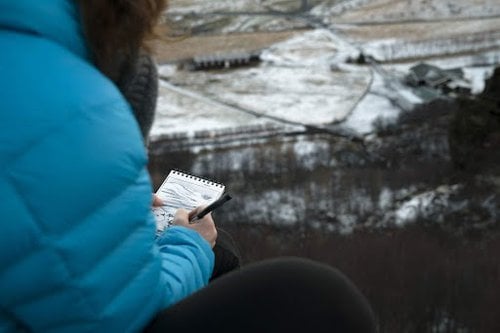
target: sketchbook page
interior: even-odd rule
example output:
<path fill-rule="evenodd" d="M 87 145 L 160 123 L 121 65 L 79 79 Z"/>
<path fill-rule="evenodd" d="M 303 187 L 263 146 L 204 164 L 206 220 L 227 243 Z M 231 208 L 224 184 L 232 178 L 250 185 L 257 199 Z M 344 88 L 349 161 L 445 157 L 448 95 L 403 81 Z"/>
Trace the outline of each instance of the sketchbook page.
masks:
<path fill-rule="evenodd" d="M 225 187 L 224 185 L 178 171 L 172 170 L 167 177 L 156 193 L 161 198 L 165 205 L 161 207 L 154 207 L 153 212 L 155 216 L 157 227 L 157 234 L 160 234 L 172 224 L 177 209 L 182 208 L 190 211 L 199 206 L 207 205 L 219 198 L 223 194 Z"/>

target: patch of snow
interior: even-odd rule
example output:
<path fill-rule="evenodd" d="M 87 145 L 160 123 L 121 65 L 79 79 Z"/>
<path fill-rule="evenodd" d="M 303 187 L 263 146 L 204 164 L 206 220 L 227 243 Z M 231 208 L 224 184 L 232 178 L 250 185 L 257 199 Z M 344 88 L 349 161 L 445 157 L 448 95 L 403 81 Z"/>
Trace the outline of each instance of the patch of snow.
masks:
<path fill-rule="evenodd" d="M 347 11 L 352 10 L 365 4 L 370 3 L 370 0 L 352 0 L 348 1 L 344 1 L 336 2 L 332 3 L 332 1 L 326 1 L 316 6 L 311 9 L 310 14 L 320 17 L 325 16 L 333 16 L 341 14 Z"/>
<path fill-rule="evenodd" d="M 500 47 L 500 33 L 492 33 L 488 34 L 467 35 L 443 38 L 415 40 L 393 39 L 394 38 L 373 40 L 359 44 L 364 54 L 370 56 L 379 61 L 394 61 L 408 59 L 413 59 L 431 57 L 445 57 L 451 54 L 469 53 L 473 56 L 481 51 L 487 52 L 490 49 L 494 49 Z"/>
<path fill-rule="evenodd" d="M 175 15 L 195 13 L 203 13 L 219 11 L 223 11 L 227 12 L 234 11 L 255 10 L 260 8 L 255 1 L 239 0 L 219 0 L 215 1 L 197 0 L 170 0 L 167 13 L 171 15 Z"/>
<path fill-rule="evenodd" d="M 268 15 L 254 16 L 256 15 L 248 16 L 241 15 L 243 16 L 234 16 L 229 24 L 226 25 L 220 29 L 220 33 L 234 33 L 264 31 L 281 31 L 297 29 L 303 29 L 307 27 L 305 22 L 297 20 L 291 20 L 285 17 Z"/>
<path fill-rule="evenodd" d="M 155 119 L 151 133 L 151 139 L 154 141 L 156 137 L 167 134 L 183 133 L 189 136 L 193 136 L 197 132 L 207 130 L 217 130 L 242 127 L 252 125 L 256 126 L 270 124 L 277 124 L 272 120 L 266 119 L 235 111 L 229 107 L 216 103 L 209 99 L 194 93 L 188 90 L 184 90 L 162 81 L 160 88 L 160 94 Z"/>
<path fill-rule="evenodd" d="M 447 207 L 449 203 L 449 199 L 450 195 L 457 192 L 462 187 L 459 185 L 442 185 L 435 189 L 418 194 L 403 202 L 395 212 L 395 223 L 400 226 L 409 223 L 415 222 L 418 217 L 427 217 L 436 216 L 436 222 L 441 222 L 439 214 L 443 207 Z"/>
<path fill-rule="evenodd" d="M 157 68 L 159 76 L 163 78 L 167 78 L 175 76 L 177 73 L 177 65 L 169 64 L 166 64 L 162 65 L 157 67 Z"/>
<path fill-rule="evenodd" d="M 342 234 L 348 234 L 352 233 L 357 223 L 357 216 L 352 214 L 343 214 L 338 216 L 337 217 L 337 218 L 340 224 L 339 231 Z"/>
<path fill-rule="evenodd" d="M 414 105 L 419 104 L 423 102 L 423 100 L 412 92 L 411 90 L 407 89 L 399 89 L 397 93 L 403 98 L 409 102 L 409 103 Z"/>
<path fill-rule="evenodd" d="M 401 109 L 393 104 L 387 96 L 389 94 L 384 83 L 384 79 L 378 74 L 374 74 L 374 80 L 370 92 L 357 106 L 342 124 L 343 126 L 360 134 L 367 134 L 373 132 L 375 120 L 391 121 L 395 121 L 401 112 Z"/>
<path fill-rule="evenodd" d="M 251 216 L 252 221 L 258 221 L 261 223 L 292 225 L 300 223 L 304 221 L 304 214 L 306 205 L 303 197 L 291 191 L 268 191 L 260 194 L 252 200 L 245 201 L 244 206 L 244 210 L 248 212 L 248 216 Z"/>
<path fill-rule="evenodd" d="M 368 94 L 358 105 L 342 125 L 361 134 L 367 134 L 373 132 L 375 120 L 383 118 L 395 118 L 400 114 L 400 109 L 395 107 L 387 98 L 371 94 Z"/>
<path fill-rule="evenodd" d="M 378 209 L 385 210 L 392 206 L 393 199 L 394 197 L 393 192 L 389 189 L 385 187 L 383 187 L 379 195 Z"/>
<path fill-rule="evenodd" d="M 413 19 L 442 19 L 458 17 L 480 17 L 490 15 L 492 16 L 500 14 L 500 7 L 498 2 L 494 0 L 482 0 L 478 1 L 462 0 L 451 1 L 435 0 L 410 0 L 397 2 L 384 0 L 379 0 L 363 1 L 360 0 L 356 1 L 344 1 L 350 4 L 361 3 L 355 7 L 347 8 L 341 17 L 345 20 L 362 20 L 395 21 Z"/>
<path fill-rule="evenodd" d="M 468 67 L 464 68 L 464 76 L 471 84 L 471 92 L 474 94 L 479 94 L 484 90 L 485 86 L 486 80 L 491 77 L 494 71 L 494 66 L 484 66 L 482 67 Z"/>
<path fill-rule="evenodd" d="M 322 29 L 318 29 L 309 31 L 289 39 L 280 43 L 275 44 L 268 49 L 263 51 L 260 58 L 265 62 L 278 66 L 297 66 L 301 67 L 310 66 L 321 66 L 329 68 L 330 62 L 337 52 L 338 46 L 330 31 Z"/>
<path fill-rule="evenodd" d="M 329 156 L 324 152 L 329 150 L 330 146 L 328 142 L 321 142 L 306 140 L 299 140 L 293 145 L 293 150 L 296 157 L 300 161 L 300 165 L 309 170 L 314 170 L 317 165 L 322 163 L 327 164 L 331 164 L 330 160 L 327 162 L 321 160 L 320 156 Z"/>
<path fill-rule="evenodd" d="M 389 58 L 387 50 L 393 48 L 403 41 L 397 39 L 391 38 L 389 39 L 381 39 L 369 41 L 362 44 L 361 47 L 364 54 L 372 57 L 377 60 L 381 61 Z"/>

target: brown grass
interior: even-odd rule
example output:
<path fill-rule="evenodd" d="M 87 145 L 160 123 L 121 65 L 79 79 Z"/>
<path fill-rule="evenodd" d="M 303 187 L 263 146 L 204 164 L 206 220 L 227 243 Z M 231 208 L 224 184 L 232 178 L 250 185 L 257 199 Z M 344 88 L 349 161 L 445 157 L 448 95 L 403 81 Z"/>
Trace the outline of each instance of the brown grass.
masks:
<path fill-rule="evenodd" d="M 436 228 L 415 225 L 407 228 L 356 233 L 346 236 L 300 227 L 282 228 L 259 225 L 245 225 L 232 223 L 225 226 L 235 237 L 247 263 L 280 256 L 301 256 L 327 263 L 340 269 L 354 281 L 370 301 L 378 318 L 381 332 L 431 332 L 432 328 L 443 322 L 445 315 L 452 319 L 443 332 L 455 332 L 462 328 L 467 328 L 469 332 L 500 332 L 500 322 L 496 314 L 500 304 L 500 264 L 495 255 L 500 249 L 500 239 L 499 235 L 481 239 L 452 236 Z"/>
<path fill-rule="evenodd" d="M 174 62 L 196 56 L 222 53 L 239 52 L 250 52 L 262 49 L 268 47 L 273 44 L 287 39 L 301 32 L 287 31 L 283 32 L 247 33 L 223 35 L 201 36 L 176 37 L 169 40 L 158 42 L 156 46 L 158 63 L 163 63 Z"/>

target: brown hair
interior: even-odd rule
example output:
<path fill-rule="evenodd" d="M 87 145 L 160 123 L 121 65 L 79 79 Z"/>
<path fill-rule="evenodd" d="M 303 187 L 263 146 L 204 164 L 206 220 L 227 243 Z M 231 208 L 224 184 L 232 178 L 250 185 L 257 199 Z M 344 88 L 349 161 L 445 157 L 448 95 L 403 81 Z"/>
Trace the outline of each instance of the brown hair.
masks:
<path fill-rule="evenodd" d="M 167 0 L 78 0 L 82 17 L 83 27 L 95 64 L 102 72 L 113 80 L 118 78 L 121 62 L 136 55 L 141 49 L 150 50 L 148 43 L 156 36 L 155 29 L 163 11 L 167 5 Z"/>

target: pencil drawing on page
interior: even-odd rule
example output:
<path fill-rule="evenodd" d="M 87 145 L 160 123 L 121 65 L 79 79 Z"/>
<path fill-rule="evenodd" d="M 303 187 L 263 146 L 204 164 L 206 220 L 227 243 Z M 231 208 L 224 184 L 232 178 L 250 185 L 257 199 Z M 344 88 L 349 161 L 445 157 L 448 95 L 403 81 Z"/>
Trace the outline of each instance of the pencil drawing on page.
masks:
<path fill-rule="evenodd" d="M 180 207 L 189 211 L 197 207 L 209 204 L 219 198 L 224 191 L 224 185 L 193 176 L 179 171 L 173 170 L 169 174 L 156 193 L 164 202 L 164 206 L 153 208 L 153 213 L 155 217 L 157 226 L 157 234 L 160 234 L 171 225 L 174 219 L 175 213 Z"/>

